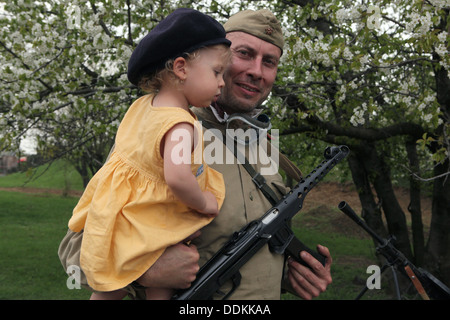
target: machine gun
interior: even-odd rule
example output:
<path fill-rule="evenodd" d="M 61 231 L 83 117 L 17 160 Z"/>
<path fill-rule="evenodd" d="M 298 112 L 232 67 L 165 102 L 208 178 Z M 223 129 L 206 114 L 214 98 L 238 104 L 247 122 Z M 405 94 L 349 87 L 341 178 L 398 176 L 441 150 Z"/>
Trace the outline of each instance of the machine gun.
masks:
<path fill-rule="evenodd" d="M 360 218 L 356 214 L 350 206 L 344 201 L 339 203 L 338 208 L 360 226 L 376 240 L 379 244 L 376 249 L 378 253 L 382 254 L 387 259 L 387 263 L 381 268 L 381 273 L 390 267 L 395 268 L 400 271 L 403 275 L 408 277 L 416 288 L 418 292 L 424 300 L 437 299 L 435 300 L 450 299 L 450 289 L 426 270 L 417 267 L 408 260 L 399 250 L 394 247 L 393 242 L 395 241 L 395 237 L 391 236 L 388 240 L 384 239 L 377 234 Z M 401 299 L 399 288 L 396 276 L 394 271 L 394 279 L 396 287 L 397 299 Z M 368 290 L 367 285 L 361 292 L 356 299 L 362 298 L 360 297 Z"/>
<path fill-rule="evenodd" d="M 304 199 L 309 191 L 336 165 L 348 155 L 349 149 L 345 146 L 326 148 L 324 154 L 325 159 L 274 206 L 260 218 L 251 222 L 239 231 L 234 233 L 230 240 L 209 260 L 202 266 L 190 288 L 178 291 L 172 299 L 179 300 L 200 300 L 211 299 L 215 293 L 222 294 L 223 299 L 227 299 L 240 284 L 241 276 L 239 270 L 257 252 L 268 242 L 271 251 L 280 254 L 287 254 L 300 263 L 308 266 L 301 258 L 299 253 L 305 249 L 325 266 L 325 257 L 310 249 L 296 238 L 289 226 L 291 220 L 302 208 Z M 228 280 L 232 281 L 232 289 L 227 293 L 221 293 L 220 289 Z"/>

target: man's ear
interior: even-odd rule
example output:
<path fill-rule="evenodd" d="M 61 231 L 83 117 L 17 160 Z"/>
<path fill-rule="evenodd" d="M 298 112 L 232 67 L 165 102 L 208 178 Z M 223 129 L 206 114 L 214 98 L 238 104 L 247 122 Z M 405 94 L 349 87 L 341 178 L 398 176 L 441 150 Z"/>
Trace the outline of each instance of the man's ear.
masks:
<path fill-rule="evenodd" d="M 175 59 L 173 65 L 173 71 L 176 76 L 181 80 L 185 80 L 187 76 L 186 67 L 187 63 L 186 59 L 182 57 L 179 57 Z"/>

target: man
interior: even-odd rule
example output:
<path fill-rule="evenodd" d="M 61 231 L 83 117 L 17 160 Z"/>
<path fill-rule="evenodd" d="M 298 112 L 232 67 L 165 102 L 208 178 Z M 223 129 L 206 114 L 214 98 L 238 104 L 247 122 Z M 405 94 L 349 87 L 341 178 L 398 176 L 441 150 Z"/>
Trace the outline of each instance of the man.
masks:
<path fill-rule="evenodd" d="M 283 51 L 283 38 L 280 24 L 272 13 L 267 10 L 252 11 L 247 9 L 231 17 L 224 27 L 227 32 L 227 37 L 231 42 L 232 60 L 224 75 L 225 86 L 217 103 L 209 109 L 199 109 L 193 110 L 206 126 L 225 131 L 227 118 L 236 113 L 254 114 L 256 110 L 268 97 L 276 77 L 278 64 Z M 226 198 L 220 213 L 211 224 L 195 235 L 190 246 L 179 244 L 167 249 L 157 262 L 131 286 L 132 295 L 141 292 L 138 287 L 188 288 L 202 264 L 206 262 L 229 238 L 234 232 L 239 230 L 249 222 L 258 218 L 273 206 L 259 188 L 253 183 L 252 178 L 242 166 L 236 162 L 211 164 L 212 167 L 223 174 L 226 187 Z M 317 296 L 324 291 L 331 282 L 330 268 L 332 260 L 327 248 L 318 245 L 318 251 L 328 258 L 325 267 L 306 252 L 302 252 L 302 258 L 311 266 L 311 270 L 289 259 L 286 272 L 284 266 L 284 256 L 272 254 L 266 245 L 240 270 L 242 277 L 241 284 L 232 295 L 230 299 L 279 299 L 282 287 L 287 288 L 306 300 Z M 266 184 L 279 199 L 285 191 L 281 177 L 277 174 L 265 176 Z M 225 284 L 222 291 L 226 292 L 231 289 L 231 284 Z M 63 247 L 72 247 L 71 240 L 67 240 Z M 262 165 L 256 164 L 254 168 L 259 172 Z M 63 265 L 71 264 L 62 257 Z M 72 238 L 82 238 L 81 234 Z"/>

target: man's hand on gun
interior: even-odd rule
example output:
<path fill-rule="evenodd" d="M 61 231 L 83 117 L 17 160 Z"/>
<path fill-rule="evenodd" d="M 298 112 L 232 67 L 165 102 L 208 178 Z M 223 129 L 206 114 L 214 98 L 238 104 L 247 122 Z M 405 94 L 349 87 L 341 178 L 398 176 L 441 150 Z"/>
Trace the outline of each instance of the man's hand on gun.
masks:
<path fill-rule="evenodd" d="M 301 256 L 304 261 L 307 262 L 311 269 L 302 265 L 290 257 L 288 261 L 288 276 L 289 284 L 292 290 L 293 291 L 302 298 L 306 300 L 310 300 L 318 296 L 327 289 L 327 287 L 332 281 L 330 269 L 332 263 L 332 259 L 328 248 L 320 245 L 317 245 L 317 250 L 326 257 L 326 264 L 324 266 L 306 251 L 301 251 Z"/>

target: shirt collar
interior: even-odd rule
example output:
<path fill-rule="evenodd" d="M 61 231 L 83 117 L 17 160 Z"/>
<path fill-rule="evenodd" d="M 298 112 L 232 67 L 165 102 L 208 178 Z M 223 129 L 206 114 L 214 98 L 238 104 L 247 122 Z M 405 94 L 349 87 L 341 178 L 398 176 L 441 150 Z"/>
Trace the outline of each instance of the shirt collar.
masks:
<path fill-rule="evenodd" d="M 229 114 L 218 106 L 216 105 L 210 105 L 210 109 L 211 109 L 215 117 L 219 123 L 224 123 L 227 121 L 230 116 Z M 249 115 L 252 117 L 257 117 L 258 115 L 262 113 L 263 109 L 254 109 Z M 222 113 L 223 113 L 223 115 L 219 114 Z"/>
<path fill-rule="evenodd" d="M 210 108 L 212 111 L 214 115 L 219 123 L 225 123 L 229 117 L 229 116 L 225 111 L 221 109 L 222 114 L 223 112 L 223 117 L 216 108 L 221 108 L 216 105 L 211 105 Z"/>

